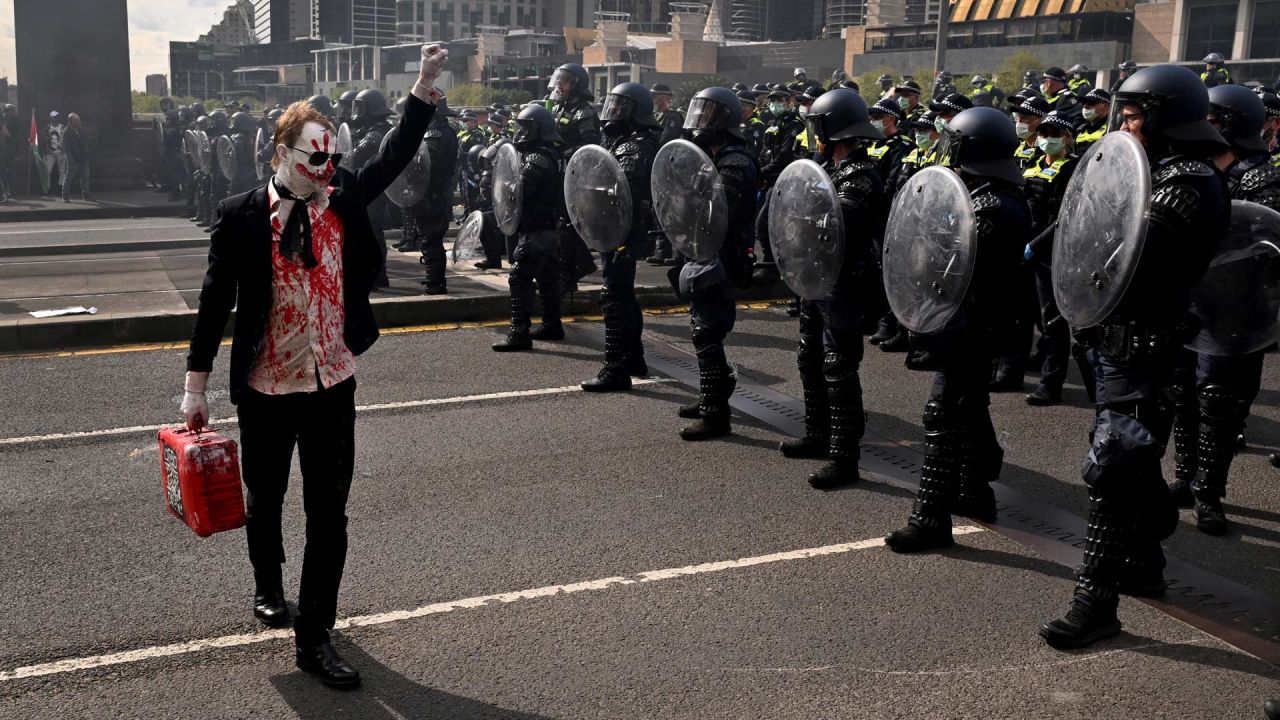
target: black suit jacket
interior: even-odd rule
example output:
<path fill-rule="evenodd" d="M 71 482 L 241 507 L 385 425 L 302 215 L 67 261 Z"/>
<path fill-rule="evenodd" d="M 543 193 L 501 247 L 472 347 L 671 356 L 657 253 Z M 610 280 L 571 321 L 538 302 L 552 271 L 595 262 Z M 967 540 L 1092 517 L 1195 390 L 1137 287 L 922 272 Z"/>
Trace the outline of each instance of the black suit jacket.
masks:
<path fill-rule="evenodd" d="M 231 353 L 230 396 L 233 403 L 238 402 L 261 346 L 272 302 L 272 238 L 268 189 L 265 184 L 249 192 L 227 198 L 219 204 L 212 229 L 208 268 L 203 284 L 187 362 L 188 371 L 210 372 L 232 308 L 238 308 Z M 358 356 L 374 344 L 379 334 L 368 298 L 384 263 L 366 209 L 406 167 L 416 153 L 436 108 L 410 94 L 404 114 L 397 127 L 396 136 L 382 151 L 354 173 L 339 168 L 331 181 L 330 208 L 339 216 L 343 227 L 344 337 L 350 351 Z"/>

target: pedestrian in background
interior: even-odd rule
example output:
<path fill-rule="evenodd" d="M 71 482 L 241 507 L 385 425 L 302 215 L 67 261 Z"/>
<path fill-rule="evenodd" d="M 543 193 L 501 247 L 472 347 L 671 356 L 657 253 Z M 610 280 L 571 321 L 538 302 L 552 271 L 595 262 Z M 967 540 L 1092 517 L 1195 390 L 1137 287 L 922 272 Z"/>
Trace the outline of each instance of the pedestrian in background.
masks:
<path fill-rule="evenodd" d="M 92 201 L 89 184 L 90 172 L 88 146 L 82 131 L 81 120 L 78 114 L 70 113 L 68 117 L 68 127 L 64 135 L 65 170 L 62 185 L 62 198 L 65 204 L 70 202 L 69 196 L 72 183 L 78 180 L 83 201 Z"/>

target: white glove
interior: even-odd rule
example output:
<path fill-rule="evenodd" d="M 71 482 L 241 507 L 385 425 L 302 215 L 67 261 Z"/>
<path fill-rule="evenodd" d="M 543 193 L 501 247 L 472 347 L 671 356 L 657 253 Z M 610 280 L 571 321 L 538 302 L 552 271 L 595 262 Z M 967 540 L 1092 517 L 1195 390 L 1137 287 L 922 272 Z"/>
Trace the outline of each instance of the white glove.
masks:
<path fill-rule="evenodd" d="M 205 392 L 209 373 L 188 371 L 186 375 L 185 390 L 180 409 L 183 414 L 186 427 L 193 432 L 197 432 L 206 426 L 209 418 L 208 407 Z"/>
<path fill-rule="evenodd" d="M 448 58 L 448 50 L 436 44 L 422 46 L 421 53 L 420 74 L 418 79 L 411 91 L 413 95 L 426 102 L 433 104 L 443 95 L 434 88 L 434 83 L 439 76 Z"/>

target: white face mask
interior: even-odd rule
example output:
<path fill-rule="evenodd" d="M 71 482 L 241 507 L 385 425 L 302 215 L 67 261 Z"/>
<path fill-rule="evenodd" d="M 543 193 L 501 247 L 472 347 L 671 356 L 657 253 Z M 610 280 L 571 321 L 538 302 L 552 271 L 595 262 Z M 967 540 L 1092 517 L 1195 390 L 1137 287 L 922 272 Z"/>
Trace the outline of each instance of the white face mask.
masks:
<path fill-rule="evenodd" d="M 942 117 L 936 117 L 934 120 L 934 126 L 937 132 L 941 134 L 946 130 L 948 122 L 946 118 Z"/>
<path fill-rule="evenodd" d="M 1029 124 L 1021 121 L 1015 123 L 1016 134 L 1020 139 L 1025 140 L 1031 135 L 1031 130 Z"/>
<path fill-rule="evenodd" d="M 1052 156 L 1056 156 L 1063 151 L 1066 141 L 1062 138 L 1038 137 L 1036 144 L 1039 149 L 1047 155 Z"/>
<path fill-rule="evenodd" d="M 883 133 L 885 130 L 885 124 L 884 120 L 880 119 L 874 119 L 869 122 L 874 128 Z"/>
<path fill-rule="evenodd" d="M 295 195 L 302 197 L 309 196 L 327 187 L 336 170 L 332 158 L 320 167 L 310 165 L 308 158 L 311 152 L 320 151 L 332 153 L 337 152 L 337 139 L 334 133 L 316 122 L 307 122 L 292 148 L 283 144 L 277 145 L 276 150 L 279 159 L 275 176 L 278 182 Z"/>
<path fill-rule="evenodd" d="M 1087 107 L 1082 109 L 1081 113 L 1082 117 L 1086 122 L 1090 122 L 1094 121 L 1097 117 L 1097 111 L 1090 107 Z"/>

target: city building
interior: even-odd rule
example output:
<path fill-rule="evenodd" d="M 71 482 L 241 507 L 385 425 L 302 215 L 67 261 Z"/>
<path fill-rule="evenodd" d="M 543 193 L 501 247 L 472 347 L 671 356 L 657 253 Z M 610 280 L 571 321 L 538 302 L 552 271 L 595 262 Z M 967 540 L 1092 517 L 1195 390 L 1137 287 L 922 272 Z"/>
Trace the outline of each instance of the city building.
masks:
<path fill-rule="evenodd" d="M 795 2 L 766 2 L 765 36 L 768 40 L 779 41 L 809 40 L 821 36 L 824 17 L 824 0 L 795 0 Z"/>
<path fill-rule="evenodd" d="M 278 103 L 285 105 L 311 96 L 314 83 L 314 64 L 313 51 L 325 48 L 325 43 L 316 39 L 303 38 L 295 40 L 248 45 L 240 48 L 240 65 L 233 71 L 234 81 L 232 85 L 239 96 L 254 96 L 268 105 Z"/>
<path fill-rule="evenodd" d="M 210 28 L 209 32 L 201 36 L 197 42 L 215 45 L 232 46 L 246 45 L 256 42 L 256 33 L 255 6 L 253 0 L 238 0 L 225 10 L 221 21 Z"/>
<path fill-rule="evenodd" d="M 145 79 L 146 94 L 154 96 L 163 97 L 168 95 L 168 86 L 167 77 L 163 74 L 148 74 Z"/>
<path fill-rule="evenodd" d="M 219 98 L 235 88 L 233 73 L 240 64 L 240 52 L 238 48 L 201 42 L 185 42 L 171 41 L 169 46 L 170 74 L 170 89 L 173 96 L 178 97 Z"/>
<path fill-rule="evenodd" d="M 1239 82 L 1255 80 L 1268 84 L 1274 83 L 1280 73 L 1280 3 L 1276 0 L 1231 1 L 1217 0 L 1172 0 L 1167 2 L 1139 3 L 1135 8 L 1135 26 L 1133 36 L 1133 58 L 1137 63 L 1182 62 L 1201 70 L 1201 60 L 1212 51 L 1224 55 L 1234 79 Z"/>
<path fill-rule="evenodd" d="M 401 43 L 435 41 L 447 42 L 477 37 L 482 26 L 496 26 L 514 30 L 528 30 L 562 32 L 567 28 L 590 27 L 597 5 L 596 0 L 395 0 L 397 41 Z M 615 5 L 620 0 L 605 0 Z"/>
<path fill-rule="evenodd" d="M 311 36 L 311 24 L 312 0 L 253 0 L 255 25 L 254 38 L 255 43 L 283 42 Z"/>
<path fill-rule="evenodd" d="M 421 56 L 421 43 L 413 43 L 376 47 L 368 45 L 329 45 L 313 50 L 313 93 L 335 96 L 346 90 L 380 89 L 389 97 L 397 97 L 410 87 L 418 72 Z M 446 91 L 457 83 L 466 82 L 469 69 L 475 66 L 476 42 L 472 40 L 445 44 L 450 54 L 450 62 L 438 80 L 437 85 Z"/>

